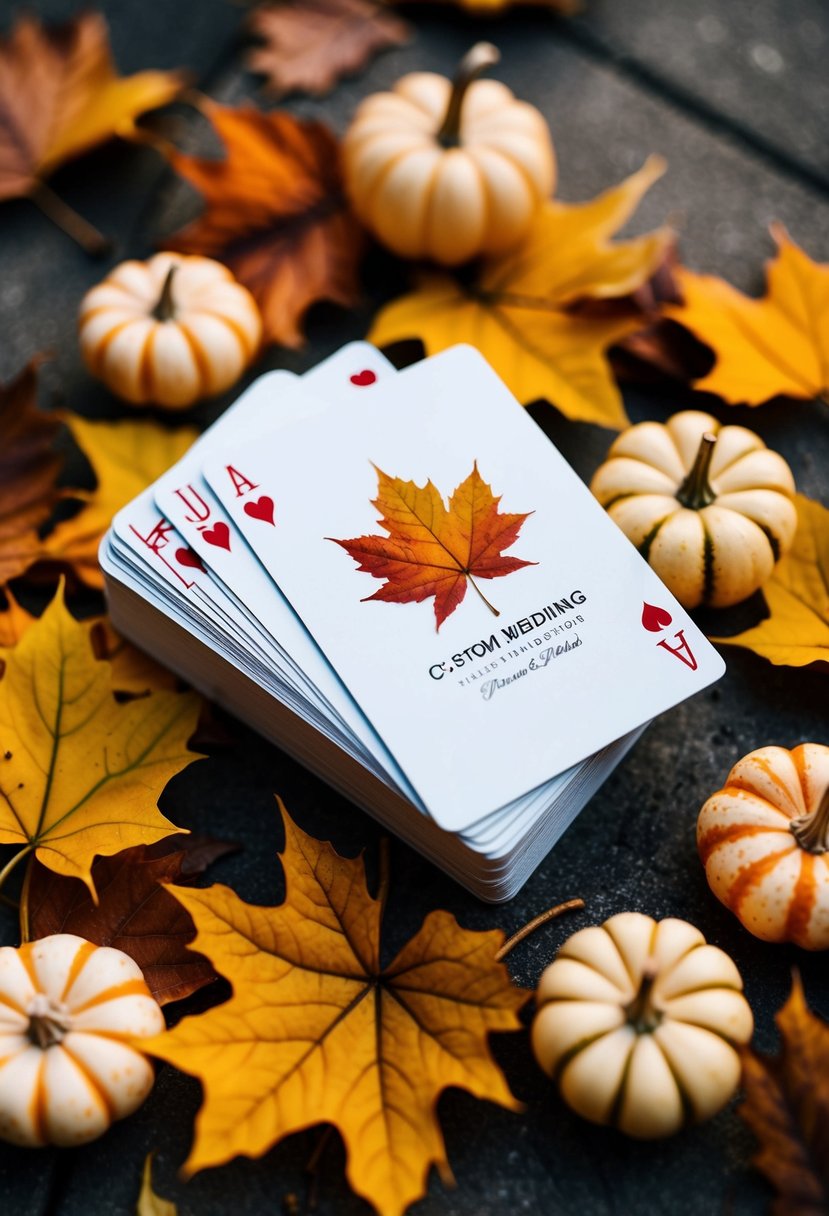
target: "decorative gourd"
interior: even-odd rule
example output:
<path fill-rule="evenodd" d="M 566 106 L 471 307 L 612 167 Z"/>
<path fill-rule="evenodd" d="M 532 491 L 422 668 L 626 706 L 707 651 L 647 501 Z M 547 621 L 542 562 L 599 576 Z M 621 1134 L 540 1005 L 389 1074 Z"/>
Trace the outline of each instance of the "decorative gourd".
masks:
<path fill-rule="evenodd" d="M 480 42 L 463 59 L 453 82 L 435 73 L 417 72 L 405 76 L 389 91 L 369 96 L 358 109 L 343 144 L 346 187 L 357 215 L 384 245 L 405 258 L 429 258 L 447 265 L 458 265 L 477 255 L 499 253 L 517 244 L 527 231 L 542 201 L 551 195 L 557 178 L 554 154 L 547 122 L 533 106 L 518 100 L 502 82 L 475 79 L 500 58 L 496 47 Z"/>
<path fill-rule="evenodd" d="M 766 745 L 746 755 L 730 770 L 724 787 L 708 799 L 700 812 L 697 831 L 698 847 L 711 889 L 752 934 L 768 942 L 790 941 L 808 950 L 829 950 L 829 746 L 811 743 L 790 750 Z"/>
<path fill-rule="evenodd" d="M 0 1138 L 29 1147 L 46 1144 L 75 1145 L 101 1136 L 113 1120 L 127 1116 L 143 1102 L 153 1085 L 154 1071 L 149 1061 L 132 1044 L 135 1039 L 157 1034 L 165 1027 L 161 1010 L 149 992 L 138 965 L 120 950 L 97 946 L 72 934 L 56 934 L 16 948 L 0 947 Z"/>
<path fill-rule="evenodd" d="M 252 296 L 222 264 L 207 258 L 163 252 L 144 263 L 132 260 L 122 263 L 83 297 L 79 318 L 80 346 L 87 368 L 119 396 L 134 404 L 152 403 L 174 409 L 184 408 L 207 396 L 222 392 L 236 381 L 258 352 L 262 331 L 261 315 Z"/>
<path fill-rule="evenodd" d="M 540 1067 L 557 1081 L 565 1101 L 580 1115 L 598 1124 L 612 1124 L 633 1137 L 648 1139 L 674 1134 L 688 1121 L 701 1121 L 715 1114 L 732 1096 L 740 1077 L 740 1059 L 734 1045 L 749 1041 L 754 1023 L 735 964 L 723 951 L 707 943 L 698 929 L 683 920 L 669 918 L 658 922 L 640 913 L 623 913 L 573 934 L 541 976 L 536 996 L 538 1010 L 532 1028 L 532 1047 Z"/>
<path fill-rule="evenodd" d="M 631 426 L 613 442 L 606 462 L 598 469 L 591 483 L 592 492 L 680 602 L 688 609 L 703 605 L 719 607 L 734 605 L 754 593 L 770 577 L 775 563 L 792 545 L 797 524 L 793 477 L 786 462 L 751 431 L 739 426 L 721 426 L 713 416 L 697 411 L 684 411 L 673 416 L 665 425 L 650 421 Z"/>

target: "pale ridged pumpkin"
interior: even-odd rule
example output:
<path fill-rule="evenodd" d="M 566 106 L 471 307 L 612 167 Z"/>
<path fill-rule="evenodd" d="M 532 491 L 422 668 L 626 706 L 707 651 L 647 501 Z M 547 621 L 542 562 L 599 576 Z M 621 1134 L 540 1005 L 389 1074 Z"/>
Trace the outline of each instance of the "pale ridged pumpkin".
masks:
<path fill-rule="evenodd" d="M 580 1115 L 598 1124 L 611 1124 L 632 1137 L 647 1139 L 672 1135 L 687 1122 L 704 1120 L 716 1113 L 734 1093 L 740 1077 L 740 1060 L 735 1046 L 750 1040 L 754 1024 L 736 965 L 722 950 L 706 943 L 699 929 L 675 917 L 657 921 L 638 913 L 620 913 L 599 925 L 580 930 L 568 939 L 542 975 L 536 994 L 537 1012 L 532 1029 L 532 1047 L 540 1067 L 557 1081 L 564 1100 Z"/>
<path fill-rule="evenodd" d="M 165 1027 L 161 1010 L 149 992 L 139 966 L 123 952 L 107 947 L 100 947 L 72 934 L 56 934 L 16 948 L 0 947 L 0 1137 L 17 1145 L 76 1145 L 99 1137 L 113 1121 L 128 1115 L 143 1102 L 153 1085 L 154 1071 L 149 1061 L 133 1045 L 133 1041 L 159 1033 Z"/>
<path fill-rule="evenodd" d="M 472 48 L 460 65 L 454 82 L 434 73 L 416 72 L 399 79 L 392 92 L 374 94 L 362 102 L 343 141 L 343 158 L 346 187 L 356 214 L 384 245 L 405 258 L 428 258 L 446 265 L 458 265 L 478 255 L 500 253 L 516 245 L 526 233 L 543 201 L 553 193 L 556 177 L 555 159 L 548 126 L 538 110 L 516 98 L 503 83 L 475 78 L 500 58 L 497 49 L 483 42 Z"/>
<path fill-rule="evenodd" d="M 721 426 L 713 416 L 697 411 L 683 411 L 670 418 L 666 425 L 648 421 L 631 427 L 618 436 L 591 482 L 591 491 L 684 607 L 726 607 L 746 599 L 767 581 L 777 560 L 792 546 L 797 525 L 793 477 L 786 462 L 753 432 L 740 426 Z"/>
<path fill-rule="evenodd" d="M 134 404 L 155 404 L 174 409 L 186 408 L 201 399 L 222 392 L 235 383 L 259 351 L 262 332 L 261 316 L 252 296 L 223 265 L 209 258 L 161 252 L 145 263 L 133 260 L 122 263 L 85 295 L 80 307 L 79 324 L 81 350 L 88 369 L 117 395 Z"/>
<path fill-rule="evenodd" d="M 829 949 L 829 746 L 811 743 L 790 750 L 770 745 L 747 754 L 731 769 L 724 786 L 707 800 L 699 815 L 697 834 L 698 847 L 711 889 L 753 935 L 770 942 L 791 941 L 808 950 Z"/>

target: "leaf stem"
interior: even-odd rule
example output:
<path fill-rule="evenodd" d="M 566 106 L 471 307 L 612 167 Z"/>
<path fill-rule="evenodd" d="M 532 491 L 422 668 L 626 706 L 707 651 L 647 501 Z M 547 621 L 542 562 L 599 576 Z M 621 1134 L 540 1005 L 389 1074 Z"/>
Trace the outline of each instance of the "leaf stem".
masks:
<path fill-rule="evenodd" d="M 472 47 L 460 61 L 452 83 L 452 89 L 443 122 L 436 136 L 437 142 L 444 148 L 458 147 L 460 141 L 460 125 L 462 108 L 468 88 L 483 71 L 500 61 L 500 53 L 495 46 L 487 42 L 479 42 Z"/>
<path fill-rule="evenodd" d="M 6 880 L 17 865 L 25 856 L 31 852 L 31 845 L 28 845 L 13 856 L 0 871 L 0 888 L 2 888 Z"/>
<path fill-rule="evenodd" d="M 29 896 L 34 860 L 34 853 L 30 853 L 21 891 L 19 910 L 21 944 L 27 943 L 30 939 Z"/>
<path fill-rule="evenodd" d="M 566 912 L 583 909 L 585 905 L 582 898 L 573 898 L 557 905 L 538 915 L 511 936 L 496 953 L 495 959 L 500 962 L 518 944 L 537 930 L 541 926 L 557 918 Z"/>
<path fill-rule="evenodd" d="M 692 510 L 699 510 L 713 502 L 716 496 L 709 483 L 708 476 L 717 436 L 707 432 L 702 435 L 693 466 L 677 491 L 675 496 L 682 506 Z"/>
<path fill-rule="evenodd" d="M 380 839 L 379 856 L 379 880 L 377 898 L 380 905 L 380 922 L 382 923 L 388 898 L 390 883 L 390 845 L 388 837 L 384 836 Z"/>
<path fill-rule="evenodd" d="M 95 257 L 103 256 L 111 250 L 112 242 L 59 197 L 44 181 L 38 181 L 29 196 L 38 208 L 67 235 L 77 242 L 88 255 Z"/>
<path fill-rule="evenodd" d="M 490 611 L 496 617 L 500 616 L 500 611 L 495 608 L 485 596 L 474 580 L 471 575 L 467 574 L 468 581 Z"/>

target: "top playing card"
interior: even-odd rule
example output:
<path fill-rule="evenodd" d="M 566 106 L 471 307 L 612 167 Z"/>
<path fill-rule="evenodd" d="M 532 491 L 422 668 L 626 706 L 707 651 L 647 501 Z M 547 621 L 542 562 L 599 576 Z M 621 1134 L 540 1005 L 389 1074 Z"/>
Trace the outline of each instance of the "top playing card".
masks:
<path fill-rule="evenodd" d="M 458 832 L 707 685 L 725 670 L 720 657 L 477 352 L 459 346 L 380 384 L 353 410 L 307 417 L 205 464 L 206 479 L 382 738 L 439 825 Z"/>

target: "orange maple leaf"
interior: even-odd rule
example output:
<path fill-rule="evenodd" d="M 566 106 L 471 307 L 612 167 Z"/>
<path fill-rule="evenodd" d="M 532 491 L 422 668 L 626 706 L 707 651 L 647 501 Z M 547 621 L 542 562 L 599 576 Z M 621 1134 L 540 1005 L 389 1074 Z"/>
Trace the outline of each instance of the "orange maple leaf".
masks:
<path fill-rule="evenodd" d="M 201 105 L 227 150 L 223 160 L 197 158 L 175 151 L 168 154 L 174 169 L 204 195 L 207 210 L 195 221 L 165 242 L 165 247 L 186 253 L 204 254 L 224 262 L 255 297 L 263 317 L 266 339 L 288 346 L 302 345 L 301 320 L 311 303 L 325 299 L 349 308 L 359 298 L 358 266 L 364 242 L 362 231 L 348 208 L 342 189 L 337 140 L 320 122 L 302 120 L 284 112 L 263 113 L 251 106 L 232 108 L 205 101 Z"/>
<path fill-rule="evenodd" d="M 284 1136 L 325 1121 L 340 1130 L 346 1149 L 348 1183 L 384 1216 L 397 1216 L 424 1194 L 433 1162 L 447 1180 L 452 1178 L 435 1109 L 440 1092 L 452 1085 L 513 1110 L 520 1109 L 488 1048 L 489 1033 L 520 1029 L 517 1013 L 529 995 L 514 986 L 496 954 L 504 938 L 499 930 L 476 932 L 462 928 L 448 911 L 433 911 L 388 966 L 381 960 L 381 926 L 384 898 L 369 895 L 362 856 L 349 860 L 297 828 L 280 802 L 285 828 L 285 900 L 278 908 L 247 905 L 227 886 L 167 888 L 191 915 L 198 933 L 191 947 L 205 956 L 233 987 L 230 999 L 200 1015 L 187 1017 L 147 1045 L 152 1053 L 201 1079 L 205 1095 L 185 1173 L 223 1164 L 237 1155 L 260 1156 Z"/>
<path fill-rule="evenodd" d="M 454 490 L 447 509 L 440 494 L 430 479 L 424 487 L 390 476 L 375 466 L 378 476 L 378 497 L 371 503 L 382 513 L 378 523 L 390 534 L 386 536 L 365 536 L 349 540 L 333 540 L 358 562 L 359 569 L 387 583 L 366 599 L 397 603 L 421 602 L 433 595 L 437 630 L 464 599 L 468 581 L 494 615 L 500 615 L 476 585 L 473 577 L 493 579 L 537 563 L 501 554 L 517 540 L 520 528 L 531 512 L 518 515 L 499 512 L 500 497 L 493 496 L 491 488 L 481 477 L 476 462 L 470 475 Z"/>
<path fill-rule="evenodd" d="M 676 273 L 685 304 L 669 309 L 667 315 L 680 322 L 714 350 L 717 359 L 712 371 L 694 384 L 696 388 L 716 393 L 731 403 L 758 405 L 778 395 L 804 399 L 819 397 L 829 400 L 829 264 L 817 264 L 789 238 L 783 226 L 775 223 L 770 230 L 778 246 L 778 256 L 768 265 L 766 296 L 760 299 L 748 297 L 717 276 L 696 274 L 681 267 Z"/>

